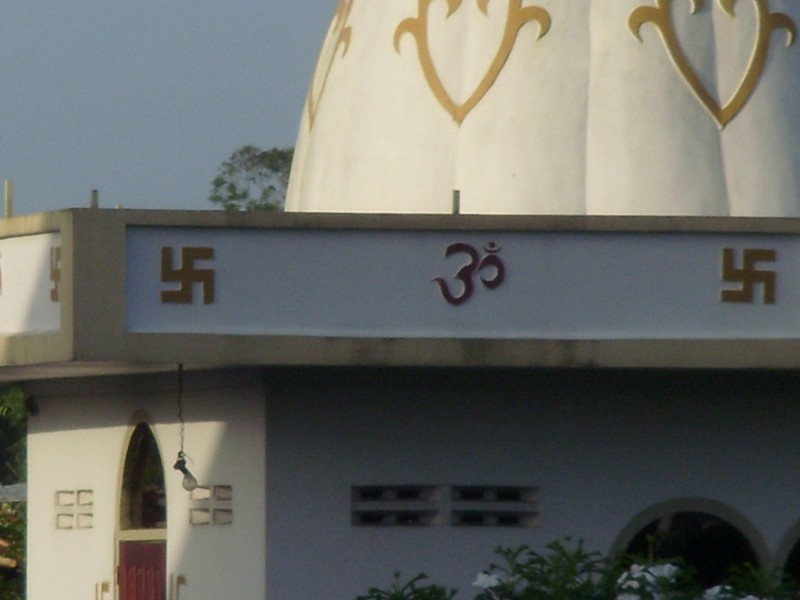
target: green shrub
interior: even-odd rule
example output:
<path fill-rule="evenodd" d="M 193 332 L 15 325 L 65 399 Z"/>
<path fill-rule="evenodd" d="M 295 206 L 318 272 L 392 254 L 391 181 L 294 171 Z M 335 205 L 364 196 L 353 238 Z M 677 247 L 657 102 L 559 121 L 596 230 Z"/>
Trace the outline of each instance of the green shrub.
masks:
<path fill-rule="evenodd" d="M 395 573 L 395 582 L 386 590 L 375 588 L 370 588 L 365 596 L 359 596 L 356 600 L 450 600 L 455 596 L 456 590 L 448 590 L 444 587 L 433 585 L 427 585 L 419 586 L 418 583 L 426 579 L 427 575 L 421 574 L 404 583 L 401 582 L 400 573 Z"/>
<path fill-rule="evenodd" d="M 705 590 L 699 585 L 693 570 L 677 560 L 668 562 L 626 557 L 604 557 L 598 553 L 585 551 L 581 542 L 571 547 L 568 541 L 548 544 L 543 553 L 526 546 L 495 549 L 500 560 L 479 573 L 473 585 L 476 589 L 473 600 L 800 600 L 800 588 L 778 572 L 766 573 L 749 566 L 732 569 L 723 584 Z M 356 600 L 453 600 L 457 591 L 434 585 L 418 586 L 427 576 L 421 574 L 403 584 L 396 573 L 394 584 L 387 589 L 371 588 L 366 596 L 359 596 Z"/>
<path fill-rule="evenodd" d="M 559 542 L 553 542 L 546 547 L 547 553 L 542 554 L 525 545 L 515 549 L 497 548 L 496 552 L 504 561 L 500 564 L 491 564 L 488 570 L 478 575 L 474 585 L 483 590 L 475 600 L 594 600 L 600 597 L 603 590 L 611 589 L 608 583 L 609 573 L 599 553 L 586 552 L 580 542 L 573 550 Z"/>

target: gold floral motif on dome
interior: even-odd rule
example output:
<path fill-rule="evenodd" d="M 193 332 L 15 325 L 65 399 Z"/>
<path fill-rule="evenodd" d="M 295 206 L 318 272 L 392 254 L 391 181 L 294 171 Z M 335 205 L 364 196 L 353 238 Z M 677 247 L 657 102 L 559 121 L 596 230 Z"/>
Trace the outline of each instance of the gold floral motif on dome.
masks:
<path fill-rule="evenodd" d="M 797 34 L 795 22 L 787 15 L 779 12 L 770 12 L 768 0 L 752 0 L 756 10 L 757 26 L 754 45 L 750 59 L 738 86 L 728 101 L 723 104 L 723 100 L 714 98 L 690 63 L 679 38 L 672 17 L 671 7 L 673 0 L 655 0 L 655 6 L 640 6 L 631 13 L 628 24 L 632 33 L 642 42 L 641 29 L 644 24 L 650 23 L 658 29 L 671 60 L 690 89 L 722 129 L 738 115 L 751 97 L 762 76 L 769 53 L 772 33 L 779 29 L 785 29 L 787 33 L 787 46 L 791 46 Z M 736 16 L 734 10 L 737 0 L 717 0 L 720 8 L 732 17 Z M 691 4 L 691 14 L 695 14 L 704 7 L 706 0 L 688 0 Z"/>
<path fill-rule="evenodd" d="M 496 54 L 487 71 L 478 84 L 466 100 L 460 103 L 448 92 L 434 63 L 429 40 L 429 27 L 428 22 L 429 8 L 435 0 L 418 0 L 418 16 L 404 19 L 396 29 L 394 39 L 395 50 L 399 52 L 400 39 L 406 34 L 410 34 L 416 41 L 419 61 L 425 78 L 436 99 L 459 125 L 481 101 L 493 85 L 506 63 L 515 45 L 520 30 L 527 22 L 536 21 L 539 26 L 538 40 L 548 33 L 551 23 L 549 12 L 537 6 L 522 6 L 522 0 L 508 0 L 508 12 L 502 40 Z M 448 7 L 447 17 L 451 16 L 462 6 L 463 0 L 446 0 Z M 483 14 L 488 16 L 489 0 L 476 0 L 478 7 Z"/>
<path fill-rule="evenodd" d="M 355 0 L 340 0 L 333 18 L 331 29 L 331 35 L 333 39 L 333 46 L 329 56 L 321 55 L 315 68 L 307 98 L 307 111 L 309 122 L 309 128 L 313 127 L 317 114 L 318 108 L 339 50 L 341 48 L 341 59 L 345 56 L 349 48 L 352 35 L 352 29 L 348 23 Z M 318 79 L 321 73 L 321 80 Z M 319 85 L 314 85 L 319 81 Z"/>

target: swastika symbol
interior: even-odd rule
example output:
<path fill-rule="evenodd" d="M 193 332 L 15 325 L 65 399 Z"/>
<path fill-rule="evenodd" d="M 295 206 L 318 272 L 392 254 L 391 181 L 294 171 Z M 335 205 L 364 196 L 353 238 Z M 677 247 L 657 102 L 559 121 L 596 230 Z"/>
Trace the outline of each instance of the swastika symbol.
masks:
<path fill-rule="evenodd" d="M 722 302 L 731 303 L 753 303 L 755 284 L 762 284 L 762 299 L 764 304 L 774 304 L 776 300 L 776 281 L 777 277 L 775 271 L 756 269 L 756 262 L 776 262 L 776 253 L 775 249 L 749 248 L 742 250 L 742 268 L 737 267 L 734 248 L 724 248 L 722 256 L 722 281 L 741 284 L 738 289 L 725 289 L 721 291 L 720 298 Z"/>
<path fill-rule="evenodd" d="M 193 304 L 193 292 L 194 284 L 201 284 L 203 292 L 203 304 L 209 304 L 214 302 L 215 289 L 215 278 L 213 269 L 198 269 L 194 266 L 195 261 L 214 259 L 214 249 L 209 247 L 182 247 L 181 252 L 181 264 L 179 268 L 174 267 L 173 247 L 161 247 L 161 282 L 166 283 L 181 283 L 178 290 L 161 290 L 161 303 L 186 304 Z"/>

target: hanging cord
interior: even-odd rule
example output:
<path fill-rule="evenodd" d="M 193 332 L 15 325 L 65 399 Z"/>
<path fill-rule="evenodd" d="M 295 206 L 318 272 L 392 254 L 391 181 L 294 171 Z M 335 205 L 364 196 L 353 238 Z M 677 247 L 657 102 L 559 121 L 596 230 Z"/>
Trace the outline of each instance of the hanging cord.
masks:
<path fill-rule="evenodd" d="M 179 362 L 177 371 L 178 377 L 178 388 L 177 397 L 178 413 L 177 413 L 180 429 L 180 445 L 179 458 L 183 458 L 185 455 L 184 450 L 185 428 L 185 424 L 183 414 L 183 364 Z"/>
<path fill-rule="evenodd" d="M 179 471 L 184 475 L 182 485 L 184 489 L 190 492 L 198 487 L 197 479 L 192 474 L 186 465 L 186 459 L 189 458 L 185 453 L 184 449 L 185 427 L 185 423 L 183 415 L 183 365 L 179 362 L 177 371 L 178 377 L 178 385 L 177 402 L 180 437 L 180 449 L 177 455 L 177 459 L 173 468 Z"/>

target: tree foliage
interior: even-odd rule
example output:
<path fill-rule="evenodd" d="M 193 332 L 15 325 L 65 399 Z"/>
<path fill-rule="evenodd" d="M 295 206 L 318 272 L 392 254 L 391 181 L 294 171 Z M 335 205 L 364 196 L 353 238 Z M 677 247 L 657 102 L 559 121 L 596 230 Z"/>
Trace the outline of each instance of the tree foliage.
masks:
<path fill-rule="evenodd" d="M 227 211 L 265 211 L 282 210 L 285 200 L 294 150 L 293 148 L 273 148 L 266 150 L 250 145 L 246 145 L 234 151 L 222 164 L 219 173 L 212 182 L 209 200 Z"/>
<path fill-rule="evenodd" d="M 0 600 L 20 600 L 25 597 L 25 550 L 26 528 L 26 505 L 22 502 L 0 502 L 0 544 L 4 561 L 0 561 Z M 18 390 L 0 391 L 0 482 L 5 485 L 24 482 L 26 478 L 27 410 L 24 395 Z"/>
<path fill-rule="evenodd" d="M 26 450 L 27 412 L 24 397 L 20 390 L 0 391 L 0 482 L 4 485 L 26 481 Z"/>

